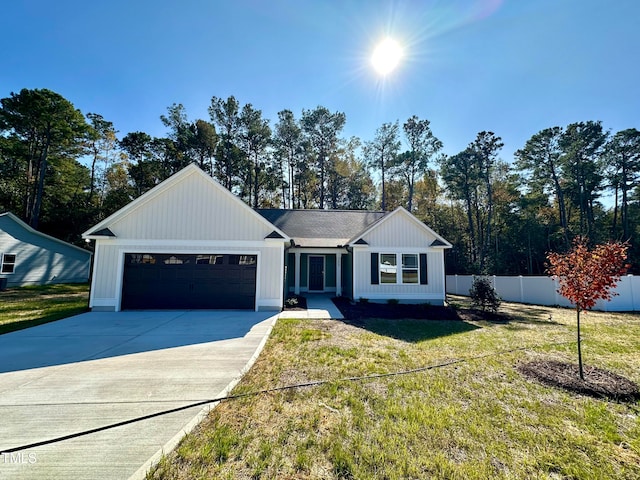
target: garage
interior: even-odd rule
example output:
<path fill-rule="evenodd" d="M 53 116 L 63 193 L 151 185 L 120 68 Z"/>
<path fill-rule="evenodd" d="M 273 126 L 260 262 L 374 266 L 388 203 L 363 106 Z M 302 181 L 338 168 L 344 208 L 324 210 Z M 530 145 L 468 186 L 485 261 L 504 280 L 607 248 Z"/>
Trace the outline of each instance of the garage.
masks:
<path fill-rule="evenodd" d="M 122 309 L 255 309 L 256 287 L 257 256 L 241 254 L 221 254 L 125 253 L 122 293 Z"/>

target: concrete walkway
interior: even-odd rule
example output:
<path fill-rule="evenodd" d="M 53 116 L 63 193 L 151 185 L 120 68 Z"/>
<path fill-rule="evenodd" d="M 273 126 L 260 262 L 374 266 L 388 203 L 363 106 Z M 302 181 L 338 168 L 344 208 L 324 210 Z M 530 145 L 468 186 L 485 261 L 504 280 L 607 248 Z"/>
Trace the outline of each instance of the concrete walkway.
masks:
<path fill-rule="evenodd" d="M 164 311 L 153 312 L 88 313 L 48 324 L 0 336 L 0 452 L 77 433 L 76 438 L 0 454 L 0 479 L 113 479 L 143 478 L 150 465 L 164 452 L 171 450 L 183 435 L 203 418 L 212 404 L 195 406 L 172 413 L 86 435 L 81 432 L 223 396 L 232 388 L 257 357 L 278 315 L 261 312 L 219 311 Z"/>
<path fill-rule="evenodd" d="M 291 318 L 314 319 L 342 319 L 344 318 L 339 310 L 335 305 L 331 299 L 331 295 L 323 294 L 304 294 L 307 301 L 307 310 L 293 310 L 280 312 L 280 318 Z"/>

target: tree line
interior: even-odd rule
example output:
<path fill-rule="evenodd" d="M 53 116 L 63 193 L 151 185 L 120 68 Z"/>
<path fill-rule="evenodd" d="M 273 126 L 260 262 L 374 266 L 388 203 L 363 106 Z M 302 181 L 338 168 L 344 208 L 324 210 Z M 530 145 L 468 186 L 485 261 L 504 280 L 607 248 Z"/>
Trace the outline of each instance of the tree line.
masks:
<path fill-rule="evenodd" d="M 609 240 L 630 241 L 629 257 L 633 270 L 638 270 L 640 223 L 640 131 L 632 127 L 615 133 L 607 131 L 599 121 L 586 121 L 547 128 L 532 135 L 509 163 L 499 157 L 504 142 L 495 132 L 481 131 L 461 153 L 443 155 L 443 144 L 432 132 L 430 121 L 415 115 L 405 121 L 385 122 L 367 139 L 344 138 L 345 114 L 319 106 L 297 114 L 287 109 L 280 111 L 274 124 L 250 103 L 242 105 L 235 97 L 211 98 L 207 119 L 190 119 L 182 104 L 173 104 L 158 118 L 167 129 L 166 137 L 153 137 L 141 130 L 120 136 L 114 124 L 97 113 L 83 114 L 62 96 L 48 89 L 24 89 L 0 100 L 0 212 L 11 211 L 35 228 L 76 244 L 82 232 L 189 164 L 193 162 L 252 207 L 304 209 L 373 209 L 387 211 L 402 205 L 454 244 L 447 256 L 447 273 L 544 274 L 546 252 L 567 250 L 576 236 L 589 237 L 594 243 Z"/>

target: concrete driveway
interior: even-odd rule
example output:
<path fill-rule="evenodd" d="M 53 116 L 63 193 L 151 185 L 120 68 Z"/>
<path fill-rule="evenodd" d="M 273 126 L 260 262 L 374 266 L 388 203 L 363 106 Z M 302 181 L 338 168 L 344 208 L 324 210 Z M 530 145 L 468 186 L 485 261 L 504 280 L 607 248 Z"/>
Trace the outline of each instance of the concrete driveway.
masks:
<path fill-rule="evenodd" d="M 86 431 L 222 396 L 234 385 L 259 353 L 277 317 L 272 313 L 236 311 L 144 311 L 146 312 L 88 313 L 56 322 L 0 336 L 0 453 L 0 479 L 116 479 L 143 478 L 151 460 L 174 447 L 183 434 L 197 423 L 212 405 L 201 405 L 89 434 L 82 435 Z M 61 441 L 14 450 L 18 448 L 77 433 L 81 435 Z"/>

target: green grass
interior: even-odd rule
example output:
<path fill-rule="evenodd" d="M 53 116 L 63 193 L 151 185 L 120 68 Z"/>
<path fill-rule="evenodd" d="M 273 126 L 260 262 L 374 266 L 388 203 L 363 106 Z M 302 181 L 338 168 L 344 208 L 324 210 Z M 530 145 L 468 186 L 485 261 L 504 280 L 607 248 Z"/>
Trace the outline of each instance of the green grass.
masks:
<path fill-rule="evenodd" d="M 56 285 L 33 286 L 18 288 L 13 288 L 0 292 L 0 334 L 6 333 L 50 322 L 88 311 L 88 302 L 89 288 L 88 284 L 60 284 Z"/>
<path fill-rule="evenodd" d="M 453 479 L 640 479 L 640 404 L 620 404 L 554 389 L 523 378 L 515 368 L 518 363 L 543 357 L 575 362 L 575 318 L 572 310 L 505 304 L 502 309 L 514 319 L 509 322 L 437 322 L 417 320 L 371 320 L 359 327 L 334 320 L 280 320 L 259 359 L 235 390 L 245 392 L 315 380 L 328 380 L 324 385 L 264 394 L 223 403 L 147 476 L 151 479 L 231 478 L 236 479 L 395 479 L 418 478 Z M 640 383 L 640 314 L 589 313 L 585 316 L 583 353 L 586 364 L 610 369 Z M 417 373 L 357 381 L 342 381 L 347 377 L 401 371 L 465 358 L 469 361 Z"/>

